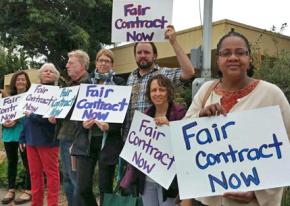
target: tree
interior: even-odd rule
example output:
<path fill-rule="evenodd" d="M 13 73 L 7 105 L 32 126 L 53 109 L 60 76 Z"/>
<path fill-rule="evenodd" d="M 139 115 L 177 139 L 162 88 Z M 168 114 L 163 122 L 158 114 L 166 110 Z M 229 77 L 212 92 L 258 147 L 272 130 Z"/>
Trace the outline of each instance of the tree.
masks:
<path fill-rule="evenodd" d="M 0 3 L 0 39 L 3 47 L 8 48 L 22 46 L 27 55 L 32 58 L 33 63 L 37 65 L 37 59 L 45 55 L 46 60 L 55 64 L 58 69 L 64 70 L 67 59 L 67 53 L 74 49 L 82 49 L 88 52 L 93 63 L 96 52 L 101 46 L 101 44 L 106 44 L 110 43 L 111 20 L 112 1 L 108 0 L 79 0 L 77 1 L 67 0 L 3 0 Z"/>
<path fill-rule="evenodd" d="M 19 70 L 23 70 L 28 68 L 28 56 L 23 50 L 22 52 L 22 48 L 12 49 L 14 48 L 5 48 L 0 46 L 0 85 L 3 85 L 4 81 L 4 75 L 10 73 L 12 73 Z"/>

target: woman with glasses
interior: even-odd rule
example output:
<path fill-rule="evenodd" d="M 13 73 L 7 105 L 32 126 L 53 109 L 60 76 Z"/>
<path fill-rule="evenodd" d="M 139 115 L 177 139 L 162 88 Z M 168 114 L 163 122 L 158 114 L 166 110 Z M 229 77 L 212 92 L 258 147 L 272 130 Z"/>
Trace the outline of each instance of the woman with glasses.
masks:
<path fill-rule="evenodd" d="M 220 78 L 218 81 L 209 81 L 202 86 L 194 98 L 190 107 L 186 115 L 187 118 L 192 117 L 200 117 L 220 115 L 224 115 L 231 112 L 235 112 L 275 105 L 279 105 L 288 135 L 290 138 L 290 109 L 288 101 L 282 91 L 275 85 L 265 81 L 256 79 L 252 77 L 253 73 L 253 69 L 250 45 L 246 37 L 239 33 L 235 32 L 230 32 L 221 38 L 217 46 L 217 63 L 219 68 Z M 273 189 L 245 192 L 228 192 L 221 196 L 198 198 L 203 204 L 213 206 L 240 206 L 244 205 L 259 206 L 280 206 L 283 188 L 275 188 Z M 183 200 L 181 205 L 192 205 L 190 201 Z"/>
<path fill-rule="evenodd" d="M 104 193 L 113 193 L 113 182 L 116 164 L 117 164 L 119 155 L 123 146 L 123 142 L 121 136 L 121 124 L 113 123 L 100 122 L 94 119 L 93 119 L 82 122 L 80 126 L 80 131 L 72 146 L 71 154 L 76 157 L 77 186 L 77 190 L 73 205 L 82 206 L 93 205 L 97 205 L 95 197 L 93 193 L 93 176 L 96 163 L 98 162 L 99 174 L 98 178 L 100 195 L 100 205 L 102 205 Z M 96 69 L 90 74 L 89 83 L 109 85 L 125 85 L 126 82 L 120 77 L 115 76 L 115 74 L 112 68 L 114 60 L 113 52 L 107 49 L 101 49 L 96 56 Z"/>

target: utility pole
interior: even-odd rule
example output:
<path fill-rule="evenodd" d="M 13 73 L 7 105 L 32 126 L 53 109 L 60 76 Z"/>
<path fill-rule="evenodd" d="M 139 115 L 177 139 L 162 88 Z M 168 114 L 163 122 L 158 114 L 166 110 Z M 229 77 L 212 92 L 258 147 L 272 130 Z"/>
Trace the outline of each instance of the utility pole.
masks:
<path fill-rule="evenodd" d="M 211 50 L 212 22 L 212 18 L 213 0 L 204 0 L 204 4 L 203 23 L 203 42 L 202 46 L 197 49 L 192 49 L 191 52 L 191 60 L 193 64 L 196 68 L 201 68 L 198 66 L 202 65 L 201 70 L 201 77 L 194 80 L 192 84 L 192 97 L 194 96 L 202 84 L 211 79 Z M 202 59 L 202 63 L 198 61 Z"/>

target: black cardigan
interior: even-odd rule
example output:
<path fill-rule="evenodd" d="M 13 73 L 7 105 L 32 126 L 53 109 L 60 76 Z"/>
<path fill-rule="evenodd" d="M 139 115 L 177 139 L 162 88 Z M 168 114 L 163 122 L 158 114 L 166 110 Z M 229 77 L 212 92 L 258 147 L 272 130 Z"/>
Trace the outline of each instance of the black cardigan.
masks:
<path fill-rule="evenodd" d="M 110 123 L 106 141 L 104 147 L 101 152 L 99 161 L 105 164 L 112 165 L 117 163 L 118 162 L 118 158 L 124 144 L 122 139 L 121 130 L 122 124 L 118 123 Z M 71 155 L 76 156 L 89 156 L 90 154 L 90 144 L 93 132 L 89 132 L 89 130 L 99 130 L 96 126 L 89 129 L 87 129 L 83 128 L 82 123 L 83 122 L 78 122 L 76 126 L 77 127 L 76 138 L 73 143 L 72 146 L 71 151 Z M 114 75 L 113 80 L 116 85 L 125 85 L 126 83 L 124 79 L 120 77 Z M 99 131 L 100 136 L 102 136 L 102 132 L 100 130 L 96 132 L 98 133 Z M 89 79 L 87 83 L 92 83 L 92 82 L 89 77 Z"/>
<path fill-rule="evenodd" d="M 166 116 L 169 121 L 173 121 L 182 119 L 185 115 L 186 111 L 186 109 L 182 106 L 174 104 L 170 104 L 167 112 Z M 163 201 L 167 200 L 165 199 L 168 198 L 174 198 L 176 197 L 178 193 L 178 188 L 177 179 L 176 176 L 167 191 L 163 187 Z M 140 194 L 143 194 L 145 186 L 145 181 L 146 175 L 140 171 L 134 168 L 134 169 L 136 173 L 138 189 Z M 149 116 L 154 117 L 155 113 L 155 108 L 156 107 L 152 106 L 147 110 L 145 111 L 145 115 L 146 114 Z"/>

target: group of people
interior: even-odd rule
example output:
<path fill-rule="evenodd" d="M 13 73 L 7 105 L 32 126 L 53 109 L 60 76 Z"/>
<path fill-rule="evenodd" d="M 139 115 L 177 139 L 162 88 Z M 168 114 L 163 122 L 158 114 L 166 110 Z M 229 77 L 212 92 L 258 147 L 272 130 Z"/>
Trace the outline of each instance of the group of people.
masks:
<path fill-rule="evenodd" d="M 100 195 L 100 205 L 104 204 L 104 193 L 112 193 L 116 166 L 118 162 L 119 155 L 130 128 L 135 110 L 140 111 L 154 118 L 158 126 L 185 118 L 224 115 L 231 112 L 240 111 L 279 104 L 287 133 L 290 138 L 290 106 L 283 92 L 275 85 L 252 77 L 254 71 L 249 41 L 241 34 L 232 31 L 221 38 L 217 46 L 217 61 L 220 77 L 218 81 L 209 81 L 203 85 L 195 96 L 188 110 L 174 102 L 174 87 L 194 77 L 196 73 L 188 57 L 178 43 L 173 26 L 168 26 L 165 34 L 176 55 L 180 68 L 172 68 L 160 67 L 156 64 L 157 54 L 157 48 L 153 42 L 137 42 L 134 46 L 134 56 L 138 67 L 131 73 L 127 81 L 115 75 L 113 70 L 114 56 L 111 50 L 101 49 L 96 56 L 96 69 L 89 75 L 87 71 L 90 63 L 88 54 L 80 49 L 68 53 L 67 72 L 70 79 L 67 86 L 78 85 L 82 83 L 132 86 L 132 92 L 130 102 L 125 120 L 123 124 L 101 122 L 93 119 L 81 122 L 70 120 L 72 109 L 64 120 L 51 117 L 47 119 L 35 114 L 26 112 L 24 118 L 12 121 L 8 121 L 3 124 L 3 139 L 8 159 L 8 191 L 1 203 L 6 204 L 14 200 L 15 204 L 31 201 L 31 206 L 42 206 L 44 199 L 44 173 L 46 177 L 47 193 L 47 206 L 53 206 L 58 205 L 58 197 L 60 182 L 58 156 L 60 151 L 61 171 L 64 189 L 69 206 L 93 206 L 97 205 L 96 199 L 93 193 L 93 177 L 96 165 L 98 162 L 98 179 Z M 220 206 L 237 206 L 241 205 L 256 206 L 280 206 L 283 188 L 279 188 L 247 192 L 228 192 L 221 196 L 208 197 L 188 200 L 176 201 L 178 194 L 178 185 L 176 177 L 167 191 L 150 178 L 127 163 L 125 176 L 130 173 L 131 179 L 124 184 L 119 184 L 127 191 L 133 191 L 141 196 L 144 206 L 172 206 L 176 205 L 189 206 L 199 205 Z M 18 146 L 27 173 L 25 192 L 15 199 L 15 181 L 18 157 Z M 30 82 L 26 73 L 22 71 L 14 74 L 11 80 L 10 96 L 22 93 L 29 89 Z M 60 74 L 52 64 L 48 63 L 43 65 L 39 71 L 40 84 L 56 85 Z"/>

